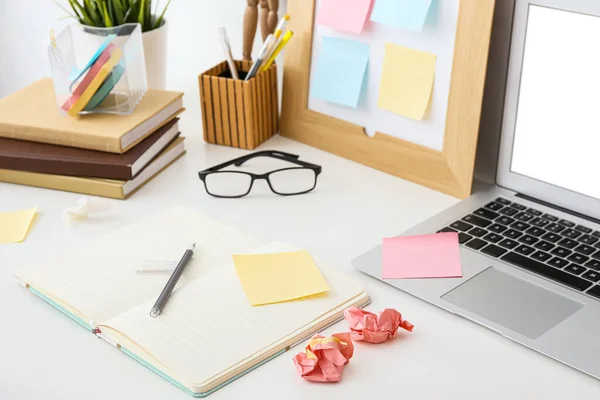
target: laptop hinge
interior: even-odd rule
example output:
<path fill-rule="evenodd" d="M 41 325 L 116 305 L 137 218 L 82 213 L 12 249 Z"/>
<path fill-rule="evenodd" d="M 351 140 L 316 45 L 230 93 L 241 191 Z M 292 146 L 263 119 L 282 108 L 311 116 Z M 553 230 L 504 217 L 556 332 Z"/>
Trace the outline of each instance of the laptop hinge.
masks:
<path fill-rule="evenodd" d="M 539 204 L 571 215 L 579 218 L 584 219 L 597 224 L 600 224 L 600 220 L 596 218 L 587 215 L 571 210 L 553 204 L 521 193 L 517 193 L 516 196 Z"/>

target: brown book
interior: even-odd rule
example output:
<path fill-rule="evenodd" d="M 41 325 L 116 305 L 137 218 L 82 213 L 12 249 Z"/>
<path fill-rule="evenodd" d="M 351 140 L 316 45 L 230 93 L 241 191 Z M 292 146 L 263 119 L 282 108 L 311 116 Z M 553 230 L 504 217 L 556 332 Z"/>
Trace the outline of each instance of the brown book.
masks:
<path fill-rule="evenodd" d="M 184 138 L 180 136 L 170 144 L 148 165 L 132 180 L 113 180 L 93 178 L 87 178 L 37 173 L 0 169 L 0 182 L 4 182 L 51 189 L 119 199 L 126 199 L 142 187 L 179 158 L 185 153 Z"/>
<path fill-rule="evenodd" d="M 54 144 L 114 153 L 124 153 L 167 122 L 183 111 L 182 93 L 149 89 L 131 115 L 99 114 L 82 115 L 75 118 L 60 115 L 55 98 L 52 79 L 45 78 L 11 95 L 0 100 L 0 137 Z"/>
<path fill-rule="evenodd" d="M 51 174 L 112 179 L 131 180 L 171 142 L 179 135 L 178 118 L 165 125 L 145 139 L 139 144 L 124 154 L 118 154 L 40 143 L 4 138 L 0 138 L 0 169 L 15 170 Z"/>

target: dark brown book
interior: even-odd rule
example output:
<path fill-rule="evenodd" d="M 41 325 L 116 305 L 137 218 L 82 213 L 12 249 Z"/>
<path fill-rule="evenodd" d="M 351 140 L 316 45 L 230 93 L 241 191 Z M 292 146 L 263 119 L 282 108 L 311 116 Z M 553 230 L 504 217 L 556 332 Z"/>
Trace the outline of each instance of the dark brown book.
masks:
<path fill-rule="evenodd" d="M 0 169 L 22 171 L 48 174 L 111 179 L 120 180 L 131 180 L 179 135 L 178 119 L 174 119 L 152 134 L 126 153 L 122 154 L 109 153 L 49 144 L 4 138 L 0 138 Z"/>

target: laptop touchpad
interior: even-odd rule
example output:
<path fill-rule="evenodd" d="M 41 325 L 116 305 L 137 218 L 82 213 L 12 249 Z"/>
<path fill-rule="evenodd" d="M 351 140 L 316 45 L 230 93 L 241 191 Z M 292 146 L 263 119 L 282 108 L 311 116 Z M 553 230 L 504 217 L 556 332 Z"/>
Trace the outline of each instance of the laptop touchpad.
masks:
<path fill-rule="evenodd" d="M 530 338 L 535 339 L 583 307 L 581 303 L 560 295 L 494 268 L 490 267 L 441 297 L 443 299 L 455 305 Z"/>

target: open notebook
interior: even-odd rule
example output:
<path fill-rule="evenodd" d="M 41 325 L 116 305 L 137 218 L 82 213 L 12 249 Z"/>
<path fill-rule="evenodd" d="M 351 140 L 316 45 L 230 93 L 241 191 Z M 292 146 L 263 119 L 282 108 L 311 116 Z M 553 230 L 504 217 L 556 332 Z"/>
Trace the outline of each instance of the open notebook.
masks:
<path fill-rule="evenodd" d="M 361 287 L 344 275 L 317 262 L 331 290 L 327 293 L 295 301 L 256 307 L 251 307 L 239 282 L 231 254 L 295 251 L 295 247 L 280 243 L 263 244 L 250 236 L 186 208 L 177 207 L 121 229 L 49 262 L 44 261 L 21 268 L 16 274 L 17 279 L 33 292 L 105 340 L 194 397 L 204 397 L 342 318 L 343 310 L 349 306 L 364 306 L 370 300 Z M 164 310 L 157 319 L 149 318 L 149 311 L 169 276 L 140 276 L 134 272 L 144 261 L 177 260 L 190 242 L 196 242 L 196 252 Z"/>

